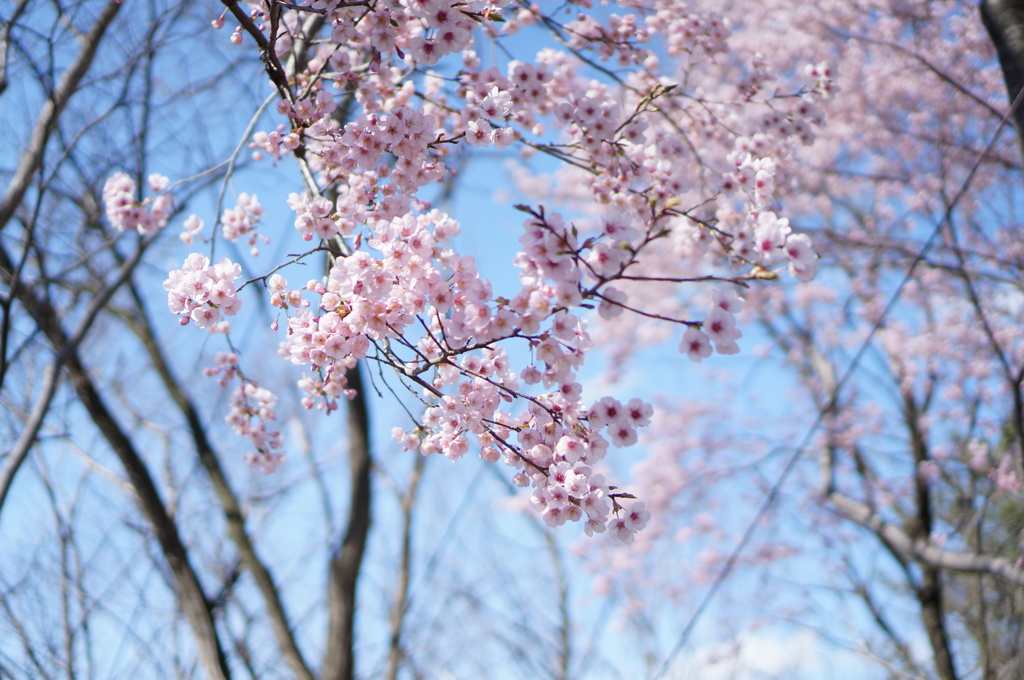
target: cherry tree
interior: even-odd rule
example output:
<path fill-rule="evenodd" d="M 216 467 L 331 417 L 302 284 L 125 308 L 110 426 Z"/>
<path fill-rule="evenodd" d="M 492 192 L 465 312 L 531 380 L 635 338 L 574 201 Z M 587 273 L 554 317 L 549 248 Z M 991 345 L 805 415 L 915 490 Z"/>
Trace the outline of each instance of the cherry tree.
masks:
<path fill-rule="evenodd" d="M 372 507 L 369 408 L 357 361 L 365 357 L 394 369 L 431 404 L 397 435 L 405 447 L 460 457 L 474 437 L 491 464 L 504 456 L 518 485 L 531 485 L 545 525 L 577 521 L 627 543 L 648 518 L 642 505 L 591 470 L 609 444 L 629 446 L 652 415 L 648 404 L 604 398 L 585 410 L 575 372 L 590 346 L 583 320 L 570 312 L 584 303 L 613 316 L 628 298 L 612 286 L 662 234 L 657 222 L 685 217 L 668 191 L 639 184 L 640 163 L 615 149 L 641 145 L 643 118 L 672 87 L 648 81 L 623 110 L 601 99 L 555 115 L 546 86 L 581 89 L 570 67 L 552 75 L 541 60 L 515 102 L 512 82 L 462 48 L 466 78 L 443 94 L 436 76 L 405 67 L 385 16 L 394 9 L 407 25 L 399 42 L 410 54 L 427 22 L 418 9 L 382 8 L 364 23 L 359 8 L 318 7 L 226 6 L 242 29 L 181 56 L 192 35 L 219 35 L 198 25 L 194 4 L 109 2 L 101 7 L 18 4 L 4 21 L 4 82 L 14 82 L 10 138 L 26 140 L 10 157 L 10 183 L 2 199 L 4 300 L 3 371 L 11 449 L 4 452 L 0 490 L 6 527 L 21 527 L 27 518 L 46 526 L 46 538 L 6 566 L 3 594 L 7 669 L 43 676 L 71 668 L 98 675 L 139 667 L 225 678 L 241 667 L 255 676 L 283 666 L 296 676 L 352 677 L 358 576 L 363 567 Z M 509 146 L 528 128 L 538 136 L 547 117 L 572 127 L 576 142 L 546 151 L 599 171 L 619 155 L 625 174 L 611 191 L 621 205 L 591 236 L 543 205 L 522 208 L 529 224 L 519 265 L 524 272 L 519 291 L 495 298 L 469 258 L 444 249 L 459 226 L 416 195 L 424 185 L 451 178 L 443 164 L 477 145 Z M 282 438 L 272 427 L 282 406 L 265 386 L 273 377 L 243 364 L 260 351 L 257 340 L 230 334 L 224 321 L 242 314 L 240 293 L 263 286 L 280 319 L 260 325 L 291 328 L 283 357 L 315 370 L 299 382 L 305 406 L 328 414 L 348 400 L 346 472 L 309 454 L 309 473 L 265 487 L 241 480 L 214 427 L 219 418 L 251 441 L 246 461 L 260 471 L 295 476 L 280 457 Z M 232 119 L 239 102 L 253 102 L 250 83 L 262 80 L 220 52 L 254 39 L 264 56 L 238 62 L 267 69 L 285 128 L 239 135 L 266 158 L 294 156 L 307 189 L 291 198 L 300 236 L 318 239 L 286 263 L 245 263 L 256 275 L 241 283 L 242 264 L 211 255 L 244 237 L 256 258 L 267 231 L 256 192 L 233 191 L 247 162 L 219 131 L 206 133 L 182 121 Z M 278 511 L 310 489 L 325 506 L 319 549 L 327 577 L 314 622 L 295 627 L 280 555 L 257 545 L 275 540 L 266 528 Z M 152 264 L 175 246 L 166 236 L 172 224 L 181 224 L 181 242 L 209 247 L 166 276 L 169 307 L 185 322 L 226 335 L 223 350 L 196 369 L 196 345 L 166 338 L 148 296 Z M 390 617 L 389 675 L 408 662 L 401 634 L 410 597 L 408 549 L 403 548 Z M 467 47 L 469 28 L 532 21 L 483 6 L 456 11 L 454 34 Z M 184 213 L 209 184 L 227 179 L 216 202 L 217 230 L 204 230 L 202 216 Z M 296 290 L 282 276 L 324 253 L 328 275 Z M 530 645 L 533 654 L 557 646 L 556 677 L 571 674 L 565 609 L 560 637 Z M 406 484 L 394 479 L 408 546 L 419 464 Z M 537 357 L 516 377 L 502 344 L 519 343 Z M 734 325 L 726 307 L 717 312 L 719 350 L 733 351 Z M 182 617 L 149 617 L 136 626 L 138 614 L 166 608 L 169 600 Z M 110 635 L 126 639 L 127 654 L 102 652 Z M 464 120 L 444 101 L 473 101 Z M 410 106 L 418 87 L 439 101 Z M 353 49 L 329 48 L 328 28 Z M 347 495 L 328 492 L 339 480 L 350 485 Z M 339 142 L 349 131 L 368 147 Z M 37 506 L 48 509 L 47 520 L 24 511 Z M 222 400 L 214 396 L 233 383 L 240 388 Z M 585 138 L 590 127 L 613 142 Z M 181 63 L 199 64 L 182 77 Z"/>
<path fill-rule="evenodd" d="M 1020 384 L 1014 206 L 1020 161 L 1008 147 L 1002 82 L 977 11 L 963 3 L 622 2 L 618 6 L 431 0 L 174 3 L 129 1 L 47 9 L 22 1 L 5 20 L 3 71 L 35 84 L 21 96 L 40 114 L 11 135 L 24 140 L 0 206 L 4 286 L 3 381 L 13 448 L 4 452 L 0 502 L 7 520 L 21 479 L 23 499 L 46 498 L 65 585 L 60 652 L 29 624 L 30 599 L 17 586 L 45 560 L 38 551 L 4 575 L 5 614 L 21 652 L 11 666 L 40 674 L 93 663 L 95 607 L 105 601 L 86 553 L 110 557 L 128 549 L 152 555 L 150 571 L 131 568 L 133 596 L 149 610 L 168 605 L 146 591 L 146 575 L 158 574 L 181 620 L 166 651 L 141 653 L 163 630 L 152 622 L 137 645 L 139 666 L 218 678 L 236 674 L 347 678 L 357 674 L 357 609 L 365 640 L 371 517 L 393 519 L 400 538 L 383 628 L 388 642 L 377 674 L 421 673 L 410 649 L 416 504 L 445 492 L 421 485 L 429 459 L 454 461 L 433 483 L 470 494 L 482 469 L 511 485 L 548 547 L 557 603 L 538 606 L 559 622 L 550 634 L 514 639 L 499 625 L 493 635 L 535 674 L 578 678 L 591 660 L 574 652 L 569 586 L 595 568 L 600 588 L 626 596 L 625 618 L 643 632 L 666 595 L 692 596 L 690 584 L 711 583 L 705 604 L 736 565 L 756 567 L 822 548 L 886 639 L 865 649 L 900 671 L 943 677 L 1012 675 L 1019 648 L 1019 608 Z M 737 366 L 756 341 L 794 377 L 789 429 L 763 423 L 752 437 L 732 428 L 756 407 L 734 390 L 683 393 L 683 408 L 591 385 L 595 365 L 615 381 L 654 344 L 670 345 L 679 365 Z M 515 282 L 480 269 L 459 234 L 489 227 L 480 215 L 449 214 L 444 203 L 482 153 L 508 156 L 519 205 L 493 207 L 520 215 Z M 715 544 L 664 583 L 648 577 L 681 536 L 725 536 L 714 502 L 752 492 L 756 517 L 737 546 Z M 903 579 L 933 658 L 914 656 L 915 639 L 893 623 L 886 589 L 861 572 L 864 534 L 891 556 L 885 581 Z M 82 513 L 109 493 L 100 477 L 134 500 L 118 505 L 122 523 L 148 537 L 82 539 Z M 291 521 L 322 505 L 313 543 L 321 576 L 304 589 Z M 788 511 L 817 530 L 820 546 L 754 531 L 769 514 Z M 400 403 L 389 446 L 376 443 L 370 416 Z M 528 624 L 535 606 L 508 577 L 502 595 Z M 468 615 L 486 627 L 480 580 L 467 573 Z M 313 443 L 337 438 L 344 427 L 344 455 L 320 456 Z M 808 437 L 782 457 L 765 438 Z M 654 648 L 650 672 L 666 672 L 668 649 Z M 50 439 L 82 452 L 73 468 Z M 559 547 L 582 539 L 583 565 Z M 999 50 L 1012 93 L 1013 57 Z M 381 514 L 380 484 L 397 500 Z M 197 64 L 180 81 L 175 63 Z M 993 9 L 989 27 L 1010 27 Z M 269 175 L 279 196 L 258 186 Z M 428 628 L 451 626 L 437 613 Z"/>
<path fill-rule="evenodd" d="M 727 55 L 727 25 L 720 16 L 677 16 L 670 4 L 647 17 L 581 16 L 562 21 L 535 7 L 224 3 L 223 13 L 191 4 L 109 2 L 100 7 L 17 4 L 4 24 L 4 82 L 15 82 L 11 139 L 21 139 L 0 212 L 4 229 L 4 390 L 12 448 L 4 453 L 0 492 L 8 528 L 27 507 L 48 507 L 47 537 L 4 573 L 4 612 L 15 653 L 4 666 L 43 675 L 71 667 L 102 674 L 123 664 L 217 677 L 284 667 L 298 677 L 351 677 L 355 671 L 356 607 L 373 505 L 371 467 L 386 471 L 389 462 L 371 457 L 370 393 L 393 389 L 410 410 L 395 435 L 409 462 L 435 452 L 455 460 L 474 448 L 488 465 L 504 460 L 511 483 L 526 488 L 542 527 L 576 523 L 599 538 L 628 544 L 649 519 L 643 503 L 596 468 L 608 450 L 630 447 L 654 414 L 643 400 L 584 394 L 577 372 L 591 349 L 586 314 L 659 317 L 690 351 L 736 353 L 737 284 L 773 279 L 772 266 L 789 263 L 800 278 L 810 277 L 814 256 L 779 216 L 765 210 L 775 166 L 750 154 L 752 142 L 723 123 L 706 120 L 712 164 L 694 166 L 700 191 L 684 189 L 680 119 L 702 117 L 709 100 L 687 93 L 676 76 Z M 504 292 L 477 271 L 473 258 L 451 247 L 460 223 L 429 204 L 429 190 L 457 184 L 456 168 L 481 146 L 544 155 L 596 177 L 593 211 L 567 216 L 556 203 L 523 205 L 519 284 Z M 323 596 L 304 606 L 282 580 L 288 553 L 265 547 L 283 536 L 268 527 L 283 509 L 313 495 L 324 507 L 317 553 L 323 557 Z M 269 210 L 244 183 L 253 162 L 297 178 L 289 205 L 298 234 L 280 235 L 265 222 Z M 405 650 L 411 552 L 403 547 L 389 617 L 388 674 L 411 662 Z M 804 127 L 819 123 L 814 102 L 833 93 L 824 67 L 806 63 L 779 102 L 806 101 Z M 683 290 L 700 285 L 719 292 L 691 309 L 656 310 L 632 290 L 641 284 Z M 290 388 L 269 367 L 253 325 L 284 340 L 281 358 L 298 366 L 299 399 L 280 399 Z M 347 455 L 324 458 L 304 449 L 302 430 L 335 427 L 346 405 Z M 534 59 L 484 61 L 472 47 L 502 47 L 522 29 L 548 41 Z M 420 464 L 406 467 L 409 481 L 379 471 L 398 494 L 404 546 L 409 544 Z M 555 677 L 571 675 L 569 609 L 561 608 L 558 636 L 531 641 L 531 655 L 556 647 Z M 693 244 L 679 268 L 642 275 L 649 255 L 671 239 Z M 56 618 L 36 619 L 47 567 L 61 585 Z M 165 332 L 148 293 L 163 280 L 170 312 L 188 327 Z M 749 85 L 731 95 L 739 109 L 761 116 L 774 100 L 759 100 L 755 72 Z M 250 442 L 250 454 L 233 458 L 214 426 L 220 419 Z M 289 460 L 277 417 L 302 403 L 317 420 L 296 414 Z M 168 597 L 182 617 L 131 625 L 138 612 L 166 608 Z M 109 634 L 130 640 L 128 660 L 98 652 Z M 306 265 L 325 269 L 299 286 L 287 284 Z M 182 263 L 153 280 L 153 264 L 169 256 Z M 94 534 L 91 518 L 104 517 L 123 530 Z M 234 133 L 224 134 L 214 121 L 235 120 L 241 107 L 245 118 Z M 267 261 L 278 239 L 290 239 L 287 259 Z M 127 609 L 103 595 L 128 583 Z M 736 231 L 716 224 L 718 209 L 734 211 Z M 234 464 L 243 460 L 267 480 L 250 482 Z M 315 620 L 295 624 L 295 606 L 315 612 Z M 564 601 L 568 581 L 563 564 L 556 585 Z M 161 647 L 149 643 L 168 634 L 176 643 Z"/>
<path fill-rule="evenodd" d="M 475 444 L 486 462 L 505 460 L 549 526 L 582 521 L 588 534 L 606 532 L 628 544 L 647 521 L 645 506 L 592 470 L 610 447 L 632 446 L 653 412 L 642 400 L 584 399 L 577 373 L 593 343 L 580 310 L 595 307 L 602 318 L 637 315 L 682 329 L 681 347 L 692 356 L 738 353 L 735 313 L 743 306 L 734 289 L 750 280 L 778 278 L 771 269 L 781 264 L 802 280 L 814 275 L 812 243 L 771 210 L 776 169 L 822 124 L 819 102 L 835 92 L 826 64 L 807 63 L 789 91 L 757 97 L 767 64 L 754 59 L 748 79 L 724 92 L 690 94 L 671 79 L 721 76 L 713 60 L 728 53 L 727 23 L 716 15 L 676 17 L 670 4 L 639 15 L 576 18 L 564 24 L 535 7 L 435 2 L 382 5 L 316 2 L 298 5 L 230 3 L 214 27 L 237 21 L 231 42 L 257 45 L 278 98 L 275 108 L 285 122 L 251 136 L 256 158 L 297 161 L 306 186 L 288 198 L 298 233 L 311 247 L 286 261 L 243 276 L 243 264 L 194 252 L 165 281 L 170 311 L 185 325 L 227 334 L 246 285 L 262 285 L 279 314 L 270 328 L 287 330 L 278 354 L 309 371 L 300 381 L 305 406 L 329 413 L 360 393 L 352 383 L 360 359 L 390 368 L 404 389 L 423 402 L 423 416 L 393 434 L 404 448 L 457 460 Z M 423 197 L 428 186 L 450 180 L 449 164 L 477 148 L 514 145 L 550 155 L 588 177 L 588 197 L 600 210 L 576 223 L 542 204 L 517 206 L 526 216 L 520 251 L 511 258 L 520 271 L 519 288 L 497 292 L 469 258 L 450 246 L 462 226 Z M 244 360 L 230 354 L 208 372 L 237 383 L 230 422 L 254 444 L 250 462 L 271 473 L 282 464 L 282 437 L 272 431 L 274 397 L 243 369 Z M 543 48 L 533 60 L 484 65 L 474 49 L 477 39 L 496 42 L 534 26 L 569 52 Z M 224 211 L 208 240 L 246 241 L 258 256 L 263 208 L 250 193 L 239 193 L 236 207 Z M 108 214 L 116 228 L 146 231 L 151 212 L 130 198 L 136 187 L 117 175 L 106 185 Z M 327 277 L 289 286 L 286 271 L 324 253 L 330 259 Z M 685 290 L 695 283 L 720 284 L 707 309 L 697 310 Z M 775 135 L 745 136 L 734 129 L 774 115 L 781 122 Z M 683 252 L 676 265 L 649 270 L 650 254 L 668 244 Z M 708 113 L 714 96 L 736 110 L 732 127 Z M 669 309 L 648 309 L 643 299 L 658 288 L 679 303 Z M 202 237 L 202 218 L 192 215 L 182 237 L 189 244 Z M 506 348 L 518 344 L 531 352 L 526 365 L 514 365 Z M 329 24 L 330 38 L 311 40 L 311 30 Z M 688 147 L 681 119 L 699 135 Z M 710 159 L 684 171 L 694 154 Z M 630 67 L 625 79 L 610 68 Z"/>
<path fill-rule="evenodd" d="M 864 3 L 822 8 L 771 2 L 750 10 L 732 26 L 736 43 L 753 53 L 802 55 L 812 44 L 835 71 L 840 95 L 821 104 L 827 125 L 777 189 L 775 208 L 810 237 L 822 257 L 816 281 L 796 287 L 751 288 L 745 291 L 744 316 L 760 327 L 766 365 L 788 368 L 757 396 L 786 393 L 789 407 L 746 433 L 724 431 L 722 421 L 750 418 L 750 406 L 677 405 L 679 420 L 653 432 L 652 456 L 636 467 L 636 489 L 655 518 L 634 558 L 617 562 L 629 577 L 608 576 L 634 601 L 629 611 L 642 618 L 651 599 L 663 599 L 667 584 L 646 593 L 636 574 L 654 572 L 670 536 L 687 541 L 698 556 L 686 572 L 701 588 L 675 588 L 680 601 L 692 603 L 674 645 L 678 652 L 723 582 L 736 572 L 762 573 L 761 589 L 783 587 L 773 615 L 802 620 L 875 659 L 893 677 L 1014 677 L 1020 673 L 1022 556 L 1021 489 L 1021 403 L 1019 215 L 1020 157 L 1015 149 L 1008 102 L 1016 102 L 1020 88 L 1015 3 L 987 3 L 984 20 L 972 3 Z M 644 329 L 609 326 L 603 331 L 624 361 L 650 333 Z M 742 522 L 721 523 L 715 515 L 745 497 L 749 510 Z M 787 582 L 805 558 L 815 563 L 803 586 Z M 740 388 L 716 375 L 723 400 Z M 815 612 L 824 585 L 836 596 Z M 1004 84 L 994 59 L 993 40 L 1006 75 Z M 845 605 L 851 617 L 840 623 L 834 612 Z"/>

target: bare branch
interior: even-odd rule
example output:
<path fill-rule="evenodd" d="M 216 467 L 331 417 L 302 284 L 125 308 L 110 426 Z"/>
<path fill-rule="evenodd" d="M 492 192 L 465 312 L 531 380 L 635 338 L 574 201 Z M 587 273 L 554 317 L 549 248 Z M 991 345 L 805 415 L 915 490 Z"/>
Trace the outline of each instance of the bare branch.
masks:
<path fill-rule="evenodd" d="M 180 380 L 175 377 L 166 359 L 166 354 L 159 345 L 150 323 L 142 298 L 133 284 L 131 292 L 139 314 L 128 321 L 140 339 L 154 368 L 160 376 L 166 390 L 185 418 L 198 457 L 209 477 L 221 506 L 228 529 L 228 534 L 239 551 L 244 568 L 251 573 L 264 600 L 271 626 L 278 644 L 295 678 L 303 680 L 313 680 L 313 675 L 304 658 L 289 624 L 289 619 L 280 596 L 280 590 L 268 568 L 260 558 L 246 527 L 244 511 L 220 463 L 219 458 L 206 434 L 206 427 L 194 403 L 184 390 Z"/>
<path fill-rule="evenodd" d="M 343 540 L 333 547 L 329 567 L 327 644 L 321 674 L 323 680 L 350 680 L 354 677 L 355 607 L 357 583 L 371 521 L 371 476 L 372 460 L 369 436 L 370 432 L 369 411 L 359 364 L 346 372 L 347 384 L 355 391 L 355 397 L 349 403 L 348 417 L 349 463 L 351 478 L 351 494 L 348 524 Z"/>
<path fill-rule="evenodd" d="M 56 126 L 58 118 L 92 64 L 97 50 L 106 31 L 116 16 L 122 5 L 118 0 L 108 0 L 107 5 L 97 19 L 92 29 L 84 39 L 79 54 L 66 71 L 42 108 L 31 136 L 12 180 L 0 203 L 0 232 L 7 225 L 32 182 L 32 178 L 41 167 L 47 143 Z"/>
<path fill-rule="evenodd" d="M 397 680 L 402 658 L 402 629 L 408 608 L 412 563 L 412 533 L 415 503 L 427 457 L 421 455 L 416 457 L 413 470 L 407 491 L 400 496 L 403 525 L 398 581 L 395 588 L 395 595 L 390 614 L 390 636 L 386 676 L 386 680 Z"/>
<path fill-rule="evenodd" d="M 908 559 L 930 567 L 966 573 L 980 573 L 989 574 L 1020 586 L 1024 587 L 1024 571 L 1006 559 L 994 556 L 955 552 L 942 549 L 932 544 L 925 538 L 912 539 L 905 531 L 886 521 L 876 512 L 866 505 L 834 490 L 826 499 L 845 516 L 871 531 L 886 541 Z"/>
<path fill-rule="evenodd" d="M 82 361 L 77 347 L 62 327 L 59 315 L 47 301 L 36 298 L 28 288 L 22 287 L 19 291 L 19 298 L 56 351 L 64 356 L 64 362 L 79 400 L 122 464 L 131 482 L 144 516 L 150 523 L 174 578 L 175 589 L 186 617 L 192 627 L 200 657 L 208 677 L 220 680 L 228 680 L 230 675 L 210 607 L 174 521 L 170 515 L 145 464 L 134 443 L 117 421 Z M 10 269 L 11 263 L 5 251 L 0 250 L 0 269 Z"/>

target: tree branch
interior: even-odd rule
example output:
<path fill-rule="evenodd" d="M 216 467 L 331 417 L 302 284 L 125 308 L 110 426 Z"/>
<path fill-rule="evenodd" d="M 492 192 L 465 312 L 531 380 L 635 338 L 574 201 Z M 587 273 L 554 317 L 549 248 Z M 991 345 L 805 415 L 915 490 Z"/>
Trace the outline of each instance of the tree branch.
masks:
<path fill-rule="evenodd" d="M 841 514 L 879 536 L 906 558 L 926 566 L 959 572 L 989 574 L 1024 588 L 1024 571 L 1005 558 L 988 555 L 964 553 L 945 550 L 937 547 L 924 538 L 913 539 L 901 529 L 887 522 L 870 507 L 834 490 L 825 497 Z"/>
<path fill-rule="evenodd" d="M 1017 100 L 1024 87 L 1024 3 L 1020 0 L 982 0 L 980 10 L 983 23 L 996 47 L 1010 102 L 1013 109 L 1011 113 L 1016 130 L 1019 150 L 1024 161 L 1024 106 L 1018 105 Z"/>
<path fill-rule="evenodd" d="M 42 108 L 26 149 L 21 156 L 21 160 L 8 188 L 0 202 L 0 232 L 6 226 L 28 189 L 35 173 L 40 169 L 47 143 L 63 110 L 91 65 L 103 36 L 122 6 L 120 0 L 109 0 L 107 5 L 97 19 L 92 29 L 84 39 L 81 51 L 66 71 Z"/>
<path fill-rule="evenodd" d="M 415 458 L 414 467 L 409 483 L 409 487 L 405 494 L 400 496 L 403 525 L 399 577 L 389 619 L 390 633 L 386 680 L 397 680 L 402 656 L 402 628 L 408 608 L 412 558 L 412 533 L 415 503 L 427 457 L 419 455 Z"/>
<path fill-rule="evenodd" d="M 354 626 L 356 610 L 357 582 L 362 562 L 371 520 L 371 458 L 369 413 L 359 364 L 346 372 L 347 385 L 355 391 L 355 397 L 349 402 L 348 415 L 349 458 L 351 493 L 348 525 L 343 541 L 333 548 L 329 565 L 328 602 L 328 624 L 326 648 L 321 676 L 324 680 L 351 680 L 354 676 Z"/>
<path fill-rule="evenodd" d="M 301 680 L 314 680 L 314 676 L 303 656 L 289 624 L 289 619 L 280 596 L 280 590 L 269 570 L 259 556 L 245 525 L 245 516 L 217 455 L 206 434 L 206 428 L 194 403 L 182 388 L 180 381 L 175 377 L 157 340 L 149 321 L 142 298 L 133 283 L 130 290 L 139 313 L 135 319 L 128 319 L 131 327 L 144 346 L 154 368 L 160 376 L 166 390 L 185 418 L 198 457 L 209 478 L 222 509 L 229 535 L 239 552 L 243 566 L 253 577 L 265 603 L 268 618 L 276 640 L 294 677 Z"/>
<path fill-rule="evenodd" d="M 46 336 L 54 350 L 63 356 L 73 386 L 81 404 L 122 464 L 130 480 L 143 514 L 151 526 L 173 576 L 174 588 L 185 616 L 191 625 L 201 662 L 207 676 L 213 680 L 229 680 L 230 674 L 210 607 L 177 529 L 142 458 L 131 439 L 124 431 L 105 402 L 83 363 L 77 348 L 62 327 L 59 315 L 47 301 L 38 299 L 28 288 L 20 287 L 18 293 L 20 301 Z M 0 268 L 10 269 L 11 263 L 6 253 L 0 249 Z"/>

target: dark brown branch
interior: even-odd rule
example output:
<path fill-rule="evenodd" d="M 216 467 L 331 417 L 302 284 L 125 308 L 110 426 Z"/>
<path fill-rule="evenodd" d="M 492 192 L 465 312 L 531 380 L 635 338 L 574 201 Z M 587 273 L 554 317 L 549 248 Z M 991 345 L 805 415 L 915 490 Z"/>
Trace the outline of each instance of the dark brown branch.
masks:
<path fill-rule="evenodd" d="M 1008 98 L 1013 107 L 1012 116 L 1016 130 L 1019 150 L 1024 160 L 1024 107 L 1016 102 L 1024 87 L 1024 3 L 1020 0 L 982 0 L 980 7 L 981 16 L 986 29 L 996 47 L 1008 94 Z"/>
<path fill-rule="evenodd" d="M 92 381 L 78 354 L 75 350 L 70 356 L 67 365 L 72 384 L 81 403 L 122 464 L 131 482 L 141 509 L 152 528 L 173 575 L 175 589 L 186 618 L 192 626 L 202 665 L 209 678 L 228 680 L 230 674 L 209 605 L 174 522 L 168 513 L 154 482 L 141 456 L 128 436 L 120 426 Z M 63 341 L 63 335 L 52 318 L 43 323 L 48 336 L 55 345 Z"/>
<path fill-rule="evenodd" d="M 172 574 L 174 587 L 185 616 L 192 628 L 202 666 L 208 678 L 215 680 L 229 680 L 230 674 L 210 606 L 177 528 L 165 505 L 142 457 L 105 402 L 82 361 L 78 350 L 63 328 L 58 314 L 47 301 L 38 299 L 26 288 L 20 288 L 19 299 L 56 351 L 65 357 L 64 363 L 80 403 L 122 464 L 133 488 L 142 513 L 151 526 Z M 11 263 L 5 251 L 0 250 L 0 269 L 10 270 Z"/>
<path fill-rule="evenodd" d="M 395 597 L 389 617 L 390 635 L 386 677 L 387 680 L 397 680 L 402 656 L 402 632 L 404 620 L 408 610 L 412 557 L 412 534 L 415 503 L 426 460 L 426 456 L 418 455 L 416 458 L 408 489 L 401 497 L 401 505 L 403 524 L 399 576 L 395 591 Z"/>
<path fill-rule="evenodd" d="M 371 458 L 369 413 L 360 366 L 346 371 L 347 385 L 355 391 L 355 397 L 349 401 L 348 416 L 349 460 L 351 492 L 348 524 L 343 540 L 333 547 L 329 565 L 329 578 L 327 598 L 328 610 L 328 624 L 326 648 L 321 676 L 322 680 L 351 680 L 354 676 L 354 628 L 356 609 L 357 582 L 361 567 L 371 520 Z"/>
<path fill-rule="evenodd" d="M 131 292 L 139 313 L 130 323 L 137 336 L 142 341 L 152 365 L 160 376 L 165 388 L 185 419 L 198 457 L 211 482 L 223 512 L 229 535 L 239 552 L 243 566 L 253 577 L 264 600 L 271 628 L 281 651 L 294 677 L 303 680 L 313 680 L 313 676 L 298 646 L 280 595 L 280 590 L 269 570 L 258 555 L 245 524 L 245 517 L 240 504 L 220 463 L 219 458 L 206 434 L 206 427 L 194 403 L 182 388 L 181 383 L 173 373 L 150 325 L 142 298 L 133 284 Z"/>
<path fill-rule="evenodd" d="M 141 260 L 152 240 L 141 242 L 133 255 L 121 262 L 117 275 L 94 295 L 73 333 L 65 339 L 64 344 L 59 347 L 52 363 L 44 372 L 41 389 L 32 411 L 18 440 L 10 452 L 0 473 L 0 507 L 1 511 L 14 478 L 35 442 L 43 424 L 61 377 L 61 369 L 69 354 L 77 349 L 114 293 L 127 281 Z M 34 300 L 36 296 L 31 288 L 25 289 L 18 287 L 15 280 L 11 280 L 9 256 L 5 253 L 0 255 L 0 276 L 10 287 L 11 293 L 24 299 Z"/>
<path fill-rule="evenodd" d="M 254 40 L 259 48 L 266 72 L 282 98 L 291 101 L 292 95 L 287 76 L 275 52 L 275 47 L 273 42 L 267 38 L 244 9 L 239 6 L 236 0 L 221 0 L 232 15 Z M 276 13 L 280 13 L 280 7 L 275 3 L 271 3 L 270 10 L 272 15 L 270 19 L 276 24 Z"/>

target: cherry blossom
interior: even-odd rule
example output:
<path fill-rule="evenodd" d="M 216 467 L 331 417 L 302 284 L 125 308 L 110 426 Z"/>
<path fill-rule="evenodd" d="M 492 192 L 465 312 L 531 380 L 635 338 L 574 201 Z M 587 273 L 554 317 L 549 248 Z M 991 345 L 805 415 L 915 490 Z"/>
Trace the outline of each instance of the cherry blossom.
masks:
<path fill-rule="evenodd" d="M 294 157 L 306 182 L 288 198 L 298 236 L 310 248 L 266 274 L 254 270 L 248 284 L 263 283 L 278 314 L 271 327 L 286 332 L 277 354 L 300 368 L 304 407 L 330 413 L 353 394 L 345 374 L 361 360 L 387 366 L 422 404 L 422 418 L 394 432 L 404 448 L 458 460 L 477 447 L 483 460 L 512 466 L 516 485 L 532 487 L 531 502 L 547 524 L 585 521 L 587 534 L 605 532 L 625 543 L 648 523 L 648 511 L 592 471 L 610 447 L 631 448 L 654 417 L 653 408 L 635 397 L 625 405 L 609 396 L 587 402 L 578 375 L 595 345 L 588 310 L 596 308 L 600 334 L 606 322 L 682 335 L 680 351 L 695 360 L 740 352 L 740 289 L 770 282 L 782 268 L 803 281 L 814 275 L 816 255 L 810 237 L 793 229 L 776 207 L 792 161 L 824 121 L 821 105 L 837 93 L 828 63 L 809 59 L 804 70 L 775 66 L 763 53 L 744 60 L 744 83 L 730 91 L 683 93 L 686 70 L 696 78 L 731 50 L 729 22 L 714 12 L 683 11 L 667 1 L 602 18 L 582 13 L 562 25 L 533 6 L 514 11 L 499 4 L 414 0 L 365 6 L 326 0 L 283 10 L 266 67 L 279 96 L 277 127 L 252 134 L 254 159 Z M 425 186 L 453 181 L 453 160 L 477 147 L 518 148 L 525 158 L 540 150 L 564 162 L 565 173 L 533 196 L 537 203 L 516 207 L 525 214 L 519 251 L 510 257 L 519 271 L 519 288 L 501 292 L 452 241 L 464 227 L 423 199 Z M 222 317 L 238 313 L 242 264 L 193 254 L 165 282 L 171 312 L 201 328 L 222 329 Z M 534 59 L 484 64 L 473 47 L 531 27 L 549 31 L 571 51 L 541 49 Z M 255 256 L 264 209 L 253 193 L 240 193 L 219 219 L 224 240 L 246 239 Z M 331 27 L 329 38 L 309 45 L 304 70 L 284 77 L 284 55 L 303 40 L 301 18 L 306 7 L 324 15 Z M 283 269 L 324 252 L 331 259 L 327 277 L 290 290 Z M 251 2 L 254 25 L 239 26 L 230 41 L 239 43 L 243 32 L 267 40 L 268 7 Z M 190 245 L 203 227 L 198 215 L 187 220 L 181 239 Z M 622 82 L 605 77 L 601 64 L 632 69 Z M 684 145 L 682 126 L 693 129 L 701 148 Z M 111 178 L 111 194 L 135 190 L 123 180 Z M 262 400 L 252 382 L 235 399 Z M 456 67 L 449 83 L 428 68 Z M 521 366 L 510 359 L 513 346 L 530 356 Z M 698 282 L 714 284 L 697 296 Z"/>
<path fill-rule="evenodd" d="M 150 189 L 159 195 L 141 202 L 136 199 L 136 182 L 124 173 L 116 173 L 106 180 L 103 191 L 103 197 L 107 218 L 119 231 L 134 230 L 145 236 L 151 236 L 166 225 L 170 217 L 172 206 L 171 194 L 167 190 L 168 178 L 154 174 L 148 178 Z"/>
<path fill-rule="evenodd" d="M 209 258 L 194 252 L 184 261 L 182 269 L 171 271 L 163 286 L 168 292 L 168 306 L 171 312 L 180 316 L 181 325 L 186 325 L 192 320 L 199 328 L 214 329 L 222 314 L 233 317 L 241 309 L 241 303 L 234 282 L 241 274 L 241 266 L 224 257 L 215 265 L 210 264 Z"/>

